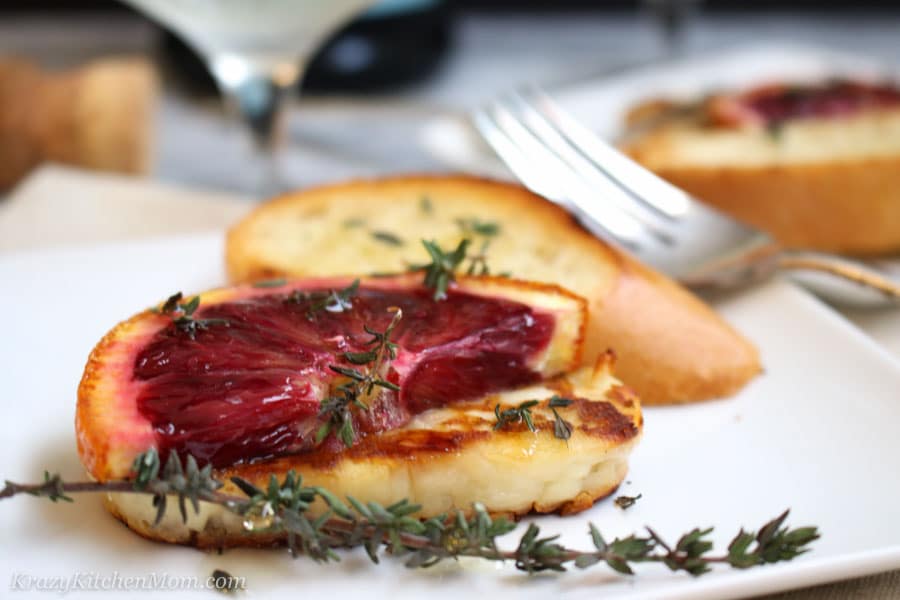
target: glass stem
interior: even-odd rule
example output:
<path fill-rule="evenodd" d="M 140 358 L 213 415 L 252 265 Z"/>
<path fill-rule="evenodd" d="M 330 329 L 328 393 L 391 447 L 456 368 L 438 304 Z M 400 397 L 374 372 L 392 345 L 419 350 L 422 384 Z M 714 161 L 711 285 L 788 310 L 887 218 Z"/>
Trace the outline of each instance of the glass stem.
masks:
<path fill-rule="evenodd" d="M 211 61 L 211 69 L 226 100 L 227 109 L 238 114 L 249 132 L 255 149 L 256 176 L 252 191 L 264 197 L 284 190 L 284 182 L 278 161 L 285 142 L 285 114 L 289 98 L 296 91 L 301 72 L 298 63 L 277 63 L 264 68 L 257 67 L 247 62 L 237 62 L 226 58 Z"/>
<path fill-rule="evenodd" d="M 695 14 L 701 0 L 642 0 L 661 37 L 662 45 L 667 57 L 682 55 L 686 51 L 689 22 Z"/>

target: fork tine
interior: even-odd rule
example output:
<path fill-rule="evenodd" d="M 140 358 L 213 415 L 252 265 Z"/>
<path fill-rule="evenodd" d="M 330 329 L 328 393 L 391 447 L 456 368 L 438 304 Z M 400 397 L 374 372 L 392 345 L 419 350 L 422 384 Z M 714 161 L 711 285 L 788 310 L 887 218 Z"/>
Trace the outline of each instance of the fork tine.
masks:
<path fill-rule="evenodd" d="M 528 130 L 514 114 L 499 101 L 486 108 L 480 108 L 473 112 L 472 121 L 485 139 L 518 177 L 530 188 L 565 206 L 569 210 L 580 216 L 583 223 L 596 234 L 608 238 L 635 251 L 646 242 L 649 233 L 642 223 L 612 205 L 595 202 L 597 209 L 587 216 L 580 207 L 581 203 L 570 201 L 574 198 L 596 197 L 596 193 L 590 190 L 581 179 L 577 177 L 565 163 Z"/>
<path fill-rule="evenodd" d="M 771 274 L 779 267 L 820 270 L 855 282 L 897 298 L 898 285 L 877 272 L 860 265 L 840 265 L 830 257 L 818 257 L 811 262 L 801 257 L 784 257 L 779 245 L 766 234 L 696 202 L 687 194 L 657 177 L 607 144 L 560 109 L 536 87 L 497 101 L 472 113 L 472 121 L 484 138 L 511 169 L 526 185 L 567 208 L 596 234 L 628 248 L 640 259 L 689 285 L 708 287 L 732 287 L 752 282 Z M 597 187 L 606 190 L 598 199 Z"/>
<path fill-rule="evenodd" d="M 677 218 L 691 211 L 693 201 L 686 193 L 655 175 L 604 141 L 597 135 L 562 109 L 547 95 L 536 86 L 529 86 L 522 95 L 525 102 L 563 137 L 571 148 L 580 154 L 583 159 L 632 196 L 636 201 L 660 214 L 670 218 Z"/>
<path fill-rule="evenodd" d="M 497 124 L 486 108 L 477 108 L 471 114 L 472 122 L 487 142 L 508 167 L 526 187 L 558 204 L 566 204 L 566 200 L 562 195 L 560 188 L 551 181 L 538 170 L 534 169 L 532 162 L 529 158 Z"/>
<path fill-rule="evenodd" d="M 592 205 L 602 203 L 613 204 L 644 224 L 663 243 L 670 245 L 674 242 L 675 228 L 676 224 L 672 216 L 659 210 L 653 205 L 646 202 L 610 174 L 607 170 L 600 168 L 557 127 L 555 123 L 539 112 L 530 99 L 523 94 L 513 94 L 509 97 L 508 104 L 513 104 L 520 121 L 546 146 L 553 152 L 594 191 L 593 197 L 586 200 Z"/>
<path fill-rule="evenodd" d="M 590 168 L 580 174 L 592 173 L 591 181 L 598 180 L 597 173 L 628 195 L 631 205 L 643 207 L 641 211 L 634 211 L 651 231 L 651 223 L 659 224 L 662 217 L 667 236 L 643 240 L 635 254 L 642 260 L 686 282 L 698 282 L 737 256 L 749 256 L 758 249 L 771 254 L 772 242 L 768 236 L 692 199 L 688 194 L 658 177 L 605 142 L 558 107 L 536 87 L 532 88 L 522 102 L 538 111 L 553 131 L 567 142 L 569 152 L 577 152 L 581 159 L 581 164 L 588 164 Z M 595 205 L 604 203 L 594 199 L 576 198 L 576 205 L 588 201 L 585 212 L 591 214 Z M 658 219 L 652 220 L 647 217 L 651 209 Z"/>

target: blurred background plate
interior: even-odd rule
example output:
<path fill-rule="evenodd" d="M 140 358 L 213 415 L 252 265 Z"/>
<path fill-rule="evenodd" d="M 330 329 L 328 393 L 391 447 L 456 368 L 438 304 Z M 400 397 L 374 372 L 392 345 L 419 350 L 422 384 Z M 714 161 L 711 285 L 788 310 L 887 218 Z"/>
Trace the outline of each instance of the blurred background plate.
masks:
<path fill-rule="evenodd" d="M 640 101 L 658 97 L 688 100 L 713 91 L 732 88 L 740 89 L 776 81 L 813 82 L 838 77 L 867 80 L 896 79 L 900 71 L 876 60 L 846 52 L 808 46 L 761 42 L 749 46 L 717 52 L 709 51 L 682 59 L 625 65 L 586 79 L 552 83 L 544 86 L 562 108 L 607 140 L 614 141 L 621 135 L 626 111 Z M 465 114 L 456 113 L 439 116 L 421 128 L 420 142 L 428 153 L 448 167 L 495 177 L 511 178 L 510 174 L 470 124 Z"/>

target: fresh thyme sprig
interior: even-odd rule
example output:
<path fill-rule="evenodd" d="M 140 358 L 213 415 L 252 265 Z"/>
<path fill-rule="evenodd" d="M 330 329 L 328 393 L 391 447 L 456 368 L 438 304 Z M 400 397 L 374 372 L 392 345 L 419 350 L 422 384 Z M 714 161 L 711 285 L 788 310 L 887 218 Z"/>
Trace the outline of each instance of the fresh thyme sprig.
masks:
<path fill-rule="evenodd" d="M 581 550 L 569 548 L 557 542 L 558 536 L 541 536 L 541 527 L 531 522 L 513 549 L 501 549 L 498 538 L 513 531 L 517 526 L 503 518 L 493 519 L 482 504 L 474 503 L 468 515 L 461 511 L 422 520 L 414 517 L 421 507 L 403 500 L 386 507 L 376 502 L 363 503 L 349 496 L 344 501 L 322 487 L 304 486 L 301 476 L 291 471 L 280 482 L 273 474 L 265 490 L 237 477 L 231 479 L 243 495 L 228 495 L 218 491 L 223 484 L 212 478 L 209 467 L 199 468 L 191 456 L 182 464 L 173 452 L 163 468 L 156 450 L 150 450 L 136 458 L 131 479 L 102 482 L 64 482 L 59 476 L 46 474 L 43 484 L 18 484 L 7 481 L 0 493 L 0 500 L 22 494 L 46 497 L 55 501 L 71 494 L 89 492 L 128 492 L 152 495 L 157 509 L 157 523 L 166 512 L 165 494 L 177 494 L 183 522 L 187 519 L 186 499 L 197 512 L 201 501 L 212 503 L 242 517 L 245 529 L 251 532 L 284 533 L 293 556 L 305 555 L 318 562 L 341 560 L 336 550 L 362 546 L 376 565 L 384 548 L 394 557 L 406 556 L 405 565 L 411 568 L 430 567 L 442 561 L 465 556 L 494 561 L 512 561 L 517 569 L 531 573 L 548 570 L 564 571 L 571 566 L 582 569 L 601 563 L 620 573 L 632 575 L 634 563 L 661 563 L 673 571 L 683 571 L 698 577 L 720 563 L 741 570 L 763 564 L 788 561 L 808 551 L 811 543 L 820 537 L 816 527 L 787 528 L 788 510 L 751 533 L 741 529 L 723 554 L 712 554 L 711 529 L 694 528 L 671 545 L 648 526 L 645 535 L 632 535 L 607 541 L 593 522 L 587 526 L 593 549 Z M 308 510 L 318 499 L 329 509 L 315 517 Z"/>
<path fill-rule="evenodd" d="M 466 275 L 477 275 L 481 276 L 490 274 L 490 270 L 487 261 L 487 253 L 489 246 L 490 240 L 485 239 L 482 243 L 477 253 L 468 256 L 469 264 L 466 270 Z"/>
<path fill-rule="evenodd" d="M 352 419 L 352 406 L 365 411 L 369 409 L 365 400 L 371 396 L 377 387 L 397 391 L 401 388 L 384 378 L 385 372 L 390 361 L 396 358 L 397 345 L 390 340 L 390 336 L 402 317 L 402 310 L 397 307 L 392 307 L 393 318 L 383 332 L 379 332 L 364 324 L 364 330 L 372 337 L 364 344 L 371 349 L 361 352 L 345 352 L 341 355 L 348 363 L 365 368 L 361 369 L 336 365 L 328 365 L 331 370 L 349 379 L 337 387 L 335 393 L 323 399 L 320 404 L 319 417 L 325 420 L 317 431 L 315 438 L 316 444 L 320 443 L 334 430 L 346 447 L 352 446 L 355 436 Z"/>
<path fill-rule="evenodd" d="M 500 404 L 495 405 L 494 412 L 496 419 L 493 430 L 497 431 L 511 423 L 524 422 L 530 431 L 536 431 L 533 421 L 532 409 L 539 404 L 539 400 L 529 400 L 521 403 L 517 406 L 501 410 Z M 572 404 L 572 400 L 554 394 L 548 401 L 548 405 L 554 416 L 554 436 L 563 440 L 567 440 L 571 437 L 573 429 L 571 424 L 560 416 L 556 409 L 567 407 Z"/>
<path fill-rule="evenodd" d="M 540 402 L 537 400 L 528 400 L 521 403 L 516 407 L 505 409 L 501 411 L 499 402 L 495 407 L 494 412 L 497 421 L 492 429 L 496 431 L 504 428 L 507 424 L 520 422 L 524 422 L 531 433 L 536 431 L 533 421 L 531 409 Z"/>
<path fill-rule="evenodd" d="M 445 299 L 449 285 L 455 281 L 457 273 L 463 269 L 467 275 L 477 275 L 482 276 L 491 274 L 487 259 L 487 253 L 490 243 L 490 238 L 500 232 L 497 224 L 472 220 L 457 220 L 464 232 L 480 234 L 485 237 L 476 253 L 470 254 L 468 252 L 473 240 L 468 236 L 463 238 L 452 251 L 443 250 L 435 241 L 421 240 L 431 259 L 431 263 L 410 265 L 408 272 L 421 272 L 425 274 L 423 283 L 426 287 L 434 290 L 434 300 L 439 301 Z M 497 276 L 508 277 L 509 273 L 497 273 Z M 467 261 L 468 265 L 462 269 Z"/>
<path fill-rule="evenodd" d="M 167 507 L 167 498 L 172 494 L 176 495 L 181 516 L 183 521 L 187 520 L 186 501 L 189 499 L 195 512 L 199 512 L 199 501 L 214 498 L 214 492 L 223 485 L 212 477 L 212 468 L 209 464 L 200 469 L 195 457 L 188 455 L 183 464 L 176 451 L 171 452 L 162 471 L 158 455 L 155 450 L 138 455 L 131 466 L 135 475 L 133 486 L 136 491 L 146 491 L 152 494 L 152 502 L 157 511 L 154 524 L 158 525 L 165 514 Z"/>
<path fill-rule="evenodd" d="M 465 237 L 459 243 L 455 249 L 449 252 L 445 251 L 434 241 L 422 240 L 423 245 L 431 258 L 431 262 L 427 264 L 412 265 L 408 268 L 410 272 L 424 272 L 423 284 L 434 291 L 433 299 L 437 301 L 446 299 L 448 286 L 456 279 L 456 272 L 465 259 L 467 250 L 472 241 Z"/>
<path fill-rule="evenodd" d="M 155 313 L 166 315 L 171 315 L 173 323 L 178 330 L 183 332 L 191 339 L 195 339 L 198 330 L 205 330 L 214 325 L 229 326 L 227 319 L 218 318 L 198 319 L 193 316 L 200 304 L 200 296 L 195 296 L 183 304 L 183 294 L 179 291 L 169 297 L 160 307 L 151 309 Z"/>
<path fill-rule="evenodd" d="M 358 278 L 345 288 L 340 290 L 318 291 L 309 292 L 295 289 L 288 297 L 286 301 L 290 303 L 301 304 L 306 302 L 310 303 L 306 313 L 307 319 L 311 321 L 315 320 L 317 314 L 322 311 L 337 313 L 343 312 L 352 308 L 352 298 L 357 295 L 360 283 Z"/>
<path fill-rule="evenodd" d="M 483 238 L 478 252 L 467 257 L 469 262 L 466 272 L 467 275 L 487 275 L 491 273 L 487 263 L 487 253 L 492 238 L 500 234 L 501 228 L 498 223 L 491 221 L 484 221 L 474 217 L 472 218 L 459 218 L 455 221 L 462 231 L 464 237 L 471 239 L 477 236 L 482 236 Z"/>

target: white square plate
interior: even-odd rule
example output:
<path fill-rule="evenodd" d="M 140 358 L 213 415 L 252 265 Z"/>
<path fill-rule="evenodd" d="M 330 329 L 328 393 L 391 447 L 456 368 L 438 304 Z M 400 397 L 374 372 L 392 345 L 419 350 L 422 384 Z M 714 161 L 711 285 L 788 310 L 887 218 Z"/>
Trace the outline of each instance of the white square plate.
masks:
<path fill-rule="evenodd" d="M 537 518 L 545 532 L 560 532 L 565 543 L 588 548 L 587 520 L 594 521 L 610 538 L 651 526 L 670 539 L 695 526 L 714 526 L 716 547 L 723 548 L 740 527 L 755 528 L 790 506 L 792 525 L 816 524 L 823 534 L 810 553 L 788 563 L 742 571 L 719 569 L 698 579 L 644 564 L 634 578 L 619 577 L 602 566 L 564 574 L 529 577 L 509 565 L 496 566 L 468 560 L 427 571 L 409 571 L 388 557 L 376 568 L 356 551 L 336 565 L 318 566 L 304 560 L 292 561 L 285 551 L 237 550 L 220 555 L 148 542 L 134 535 L 105 513 L 97 497 L 80 497 L 71 505 L 21 497 L 0 502 L 0 585 L 14 585 L 24 577 L 69 578 L 129 576 L 207 577 L 216 567 L 246 578 L 249 598 L 329 597 L 458 598 L 476 593 L 485 597 L 564 598 L 723 598 L 758 594 L 900 567 L 900 521 L 895 510 L 900 493 L 900 445 L 895 428 L 900 419 L 900 366 L 879 346 L 825 306 L 787 282 L 777 280 L 717 303 L 717 308 L 760 347 L 766 371 L 736 398 L 690 406 L 647 409 L 645 437 L 634 453 L 631 470 L 620 492 L 643 497 L 625 512 L 606 499 L 579 516 Z M 33 482 L 48 468 L 68 478 L 84 477 L 76 453 L 73 426 L 77 384 L 90 348 L 118 321 L 177 290 L 197 291 L 223 283 L 221 235 L 0 256 L 2 330 L 0 385 L 4 392 L 0 478 Z M 183 590 L 165 597 L 210 595 L 209 590 Z M 48 598 L 46 591 L 14 595 Z M 75 590 L 72 598 L 92 595 Z"/>

